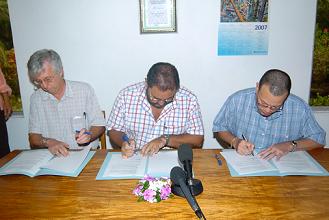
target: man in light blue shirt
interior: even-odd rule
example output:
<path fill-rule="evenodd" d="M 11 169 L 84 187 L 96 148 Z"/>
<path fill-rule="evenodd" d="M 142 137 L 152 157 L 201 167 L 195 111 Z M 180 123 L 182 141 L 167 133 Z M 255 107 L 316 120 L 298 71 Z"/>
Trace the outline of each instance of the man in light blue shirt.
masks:
<path fill-rule="evenodd" d="M 238 91 L 228 98 L 213 122 L 213 131 L 216 138 L 220 143 L 224 142 L 237 150 L 238 154 L 245 155 L 259 153 L 260 157 L 264 159 L 270 159 L 274 157 L 278 159 L 288 153 L 298 150 L 308 150 L 324 146 L 326 133 L 319 125 L 316 121 L 309 105 L 300 98 L 290 93 L 291 85 L 291 80 L 288 74 L 280 70 L 275 69 L 271 69 L 264 74 L 256 87 Z"/>

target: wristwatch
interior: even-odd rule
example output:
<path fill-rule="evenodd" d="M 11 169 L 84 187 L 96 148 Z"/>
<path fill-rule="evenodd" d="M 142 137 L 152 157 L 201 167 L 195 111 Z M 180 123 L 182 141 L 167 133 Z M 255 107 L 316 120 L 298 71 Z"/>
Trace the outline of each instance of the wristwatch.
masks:
<path fill-rule="evenodd" d="M 47 144 L 48 138 L 42 137 L 41 140 L 42 146 L 47 147 L 48 147 Z"/>
<path fill-rule="evenodd" d="M 296 151 L 297 146 L 297 142 L 294 140 L 295 141 L 291 141 L 292 149 L 289 151 L 292 152 Z"/>
<path fill-rule="evenodd" d="M 165 142 L 166 141 L 164 146 L 168 146 L 170 137 L 169 134 L 164 134 L 163 137 L 165 138 Z"/>

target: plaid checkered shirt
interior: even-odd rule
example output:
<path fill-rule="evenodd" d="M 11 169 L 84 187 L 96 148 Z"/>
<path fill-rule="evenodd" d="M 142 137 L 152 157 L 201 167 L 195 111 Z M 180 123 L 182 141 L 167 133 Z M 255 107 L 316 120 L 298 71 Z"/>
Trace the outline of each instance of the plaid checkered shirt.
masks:
<path fill-rule="evenodd" d="M 204 135 L 204 130 L 200 108 L 196 96 L 186 88 L 180 88 L 175 95 L 173 102 L 165 106 L 157 120 L 155 120 L 151 110 L 151 106 L 147 100 L 146 94 L 147 86 L 145 82 L 142 82 L 129 86 L 122 90 L 120 92 L 114 104 L 107 123 L 107 129 L 112 131 L 112 129 L 126 133 L 129 138 L 133 138 L 136 142 L 136 147 L 141 148 L 146 144 L 156 138 L 164 134 L 175 135 L 183 134 L 200 135 Z"/>

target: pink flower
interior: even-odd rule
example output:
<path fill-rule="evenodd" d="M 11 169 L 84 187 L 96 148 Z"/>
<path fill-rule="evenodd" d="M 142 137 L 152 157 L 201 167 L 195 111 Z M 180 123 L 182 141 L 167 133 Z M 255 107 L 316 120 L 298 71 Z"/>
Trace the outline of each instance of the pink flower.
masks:
<path fill-rule="evenodd" d="M 142 185 L 138 185 L 133 191 L 133 193 L 137 196 L 141 195 L 141 191 L 143 187 Z"/>
<path fill-rule="evenodd" d="M 162 177 L 163 178 L 156 178 L 146 175 L 145 177 L 140 180 L 133 192 L 134 195 L 138 196 L 138 201 L 147 201 L 151 203 L 158 202 L 162 201 L 160 200 L 165 200 L 172 196 L 171 189 L 171 183 L 170 179 Z"/>
<path fill-rule="evenodd" d="M 171 193 L 171 188 L 172 187 L 168 186 L 161 189 L 160 199 L 161 198 L 163 200 L 167 199 Z"/>
<path fill-rule="evenodd" d="M 144 191 L 144 198 L 146 201 L 153 202 L 154 200 L 154 198 L 156 194 L 156 192 L 152 190 L 148 189 Z"/>

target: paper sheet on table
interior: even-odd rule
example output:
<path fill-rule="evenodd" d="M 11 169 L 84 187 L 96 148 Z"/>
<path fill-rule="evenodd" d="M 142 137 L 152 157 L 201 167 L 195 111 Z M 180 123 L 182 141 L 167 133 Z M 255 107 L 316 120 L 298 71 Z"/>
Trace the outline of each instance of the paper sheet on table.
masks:
<path fill-rule="evenodd" d="M 290 172 L 317 173 L 322 173 L 323 171 L 319 169 L 313 161 L 311 161 L 309 157 L 308 158 L 304 151 L 300 151 L 296 152 L 293 152 L 288 154 L 283 157 L 278 161 L 274 160 L 272 160 L 275 165 L 278 169 L 280 173 Z"/>
<path fill-rule="evenodd" d="M 141 178 L 144 174 L 147 161 L 145 157 L 143 157 L 139 154 L 135 155 L 134 156 L 127 159 L 122 158 L 121 152 L 120 154 L 112 154 L 111 157 L 110 161 L 108 164 L 107 168 L 106 168 L 103 176 L 106 177 L 111 177 L 132 176 L 141 176 Z"/>
<path fill-rule="evenodd" d="M 276 171 L 277 169 L 272 166 L 268 161 L 260 159 L 257 155 L 253 156 L 251 155 L 247 156 L 238 154 L 235 150 L 226 150 L 221 152 L 222 156 L 224 157 L 228 164 L 230 164 L 233 168 L 239 175 L 255 173 L 272 171 Z"/>
<path fill-rule="evenodd" d="M 80 166 L 86 158 L 91 147 L 89 146 L 85 148 L 81 151 L 70 151 L 68 156 L 64 157 L 55 157 L 51 160 L 45 165 L 41 166 L 41 168 L 46 168 L 52 170 L 59 171 L 67 173 L 72 173 L 76 171 Z"/>
<path fill-rule="evenodd" d="M 161 176 L 170 177 L 170 172 L 173 167 L 178 166 L 179 166 L 178 157 L 177 151 L 160 151 L 159 153 L 149 157 L 149 164 L 147 173 L 151 176 Z"/>
<path fill-rule="evenodd" d="M 53 156 L 47 149 L 42 149 L 40 150 L 35 150 L 23 151 L 19 154 L 12 160 L 6 165 L 2 168 L 2 172 L 4 173 L 13 174 L 25 174 L 31 176 L 35 175 L 40 169 L 40 166 L 47 164 L 48 162 Z"/>

